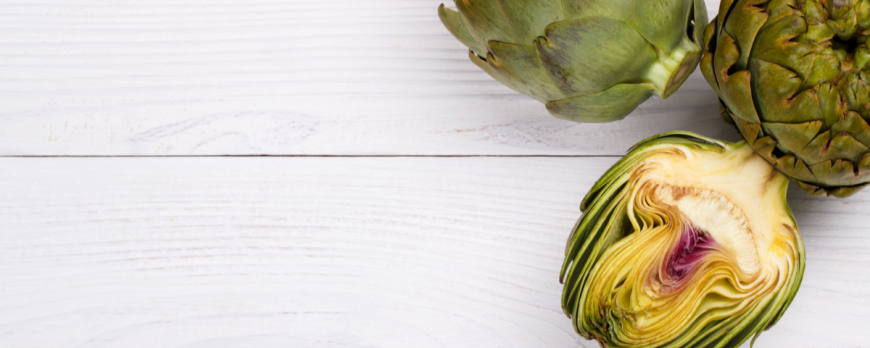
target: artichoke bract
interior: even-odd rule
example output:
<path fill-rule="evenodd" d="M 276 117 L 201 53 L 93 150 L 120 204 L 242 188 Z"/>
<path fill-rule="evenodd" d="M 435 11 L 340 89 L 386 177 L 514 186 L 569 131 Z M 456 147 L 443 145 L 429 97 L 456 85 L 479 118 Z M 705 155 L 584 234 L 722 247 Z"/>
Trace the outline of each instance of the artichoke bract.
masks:
<path fill-rule="evenodd" d="M 582 122 L 607 122 L 622 119 L 653 94 L 666 98 L 679 87 L 696 67 L 701 56 L 703 26 L 708 22 L 704 0 L 456 0 L 457 12 L 440 5 L 438 12 L 442 22 L 455 37 L 469 48 L 469 58 L 492 77 L 511 88 L 545 103 L 550 113 L 559 118 Z"/>
<path fill-rule="evenodd" d="M 798 290 L 804 270 L 804 248 L 793 216 L 786 202 L 787 178 L 773 168 L 744 142 L 726 143 L 685 132 L 672 132 L 655 136 L 636 145 L 597 182 L 584 199 L 581 208 L 584 212 L 568 241 L 565 260 L 560 277 L 564 284 L 562 304 L 578 333 L 587 338 L 596 339 L 605 347 L 735 347 L 774 324 L 784 313 Z"/>
<path fill-rule="evenodd" d="M 843 197 L 852 194 L 870 182 L 870 88 L 870 53 L 866 41 L 870 31 L 870 0 L 802 0 L 796 1 L 722 0 L 718 15 L 705 29 L 705 53 L 701 65 L 704 76 L 720 97 L 723 118 L 735 125 L 752 147 L 768 161 L 808 192 Z"/>

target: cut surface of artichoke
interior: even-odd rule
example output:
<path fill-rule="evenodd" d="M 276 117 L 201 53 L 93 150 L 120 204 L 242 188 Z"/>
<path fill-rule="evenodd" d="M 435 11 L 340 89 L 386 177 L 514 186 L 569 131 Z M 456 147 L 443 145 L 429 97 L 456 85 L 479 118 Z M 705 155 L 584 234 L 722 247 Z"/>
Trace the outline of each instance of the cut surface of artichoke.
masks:
<path fill-rule="evenodd" d="M 687 228 L 691 228 L 708 237 L 710 241 L 718 244 L 726 252 L 735 258 L 740 269 L 746 274 L 756 274 L 760 268 L 760 262 L 756 247 L 756 243 L 748 221 L 742 211 L 723 195 L 713 191 L 690 188 L 670 186 L 658 186 L 654 193 L 657 200 L 671 207 L 675 207 L 681 216 L 686 220 Z"/>
<path fill-rule="evenodd" d="M 673 132 L 643 141 L 599 180 L 584 200 L 584 212 L 569 240 L 562 275 L 564 284 L 563 307 L 574 322 L 578 333 L 610 347 L 735 347 L 774 323 L 782 314 L 797 291 L 803 271 L 803 248 L 796 224 L 785 201 L 785 192 L 788 181 L 744 142 L 736 144 L 725 143 L 684 132 Z"/>

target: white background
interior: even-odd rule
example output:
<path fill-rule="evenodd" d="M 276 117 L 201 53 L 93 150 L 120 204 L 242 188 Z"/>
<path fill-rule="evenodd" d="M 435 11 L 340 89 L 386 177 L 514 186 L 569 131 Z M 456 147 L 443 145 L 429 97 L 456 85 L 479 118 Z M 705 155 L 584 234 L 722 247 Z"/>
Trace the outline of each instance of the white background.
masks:
<path fill-rule="evenodd" d="M 560 307 L 559 270 L 569 229 L 580 214 L 578 205 L 592 183 L 637 140 L 677 128 L 734 142 L 739 135 L 719 117 L 716 97 L 697 70 L 671 99 L 648 101 L 623 121 L 605 124 L 579 124 L 550 117 L 542 105 L 499 84 L 467 60 L 466 49 L 442 27 L 435 11 L 442 0 L 128 1 L 1 1 L 0 6 L 0 235 L 0 347 L 597 347 L 576 335 Z M 870 189 L 846 199 L 812 197 L 793 187 L 788 195 L 806 245 L 807 265 L 802 288 L 781 322 L 758 338 L 757 347 L 870 347 Z M 711 19 L 719 2 L 707 1 Z"/>

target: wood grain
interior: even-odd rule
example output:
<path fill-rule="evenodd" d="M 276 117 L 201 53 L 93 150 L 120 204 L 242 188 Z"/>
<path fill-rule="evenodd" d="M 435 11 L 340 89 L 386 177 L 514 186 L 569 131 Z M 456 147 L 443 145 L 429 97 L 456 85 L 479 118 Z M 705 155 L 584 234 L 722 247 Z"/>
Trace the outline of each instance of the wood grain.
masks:
<path fill-rule="evenodd" d="M 467 51 L 440 23 L 435 9 L 445 0 L 352 0 L 176 1 L 55 1 L 1 2 L 0 22 L 0 155 L 223 155 L 227 154 L 318 155 L 457 155 L 480 154 L 505 155 L 620 155 L 636 141 L 661 132 L 682 129 L 726 140 L 737 140 L 737 131 L 720 120 L 716 95 L 697 72 L 668 100 L 649 100 L 624 121 L 606 124 L 579 124 L 554 118 L 537 102 L 499 84 L 467 60 Z M 715 13 L 719 1 L 708 1 L 708 12 Z"/>
<path fill-rule="evenodd" d="M 558 274 L 566 236 L 579 214 L 577 207 L 586 190 L 617 158 L 0 158 L 0 348 L 45 347 L 598 347 L 576 335 L 560 308 Z M 495 82 L 466 59 L 466 50 L 440 25 L 435 12 L 442 0 L 140 1 L 0 1 L 0 156 L 330 155 L 620 155 L 640 138 L 677 128 L 734 141 L 738 134 L 719 119 L 715 95 L 697 71 L 671 99 L 648 101 L 624 121 L 600 125 L 572 123 L 549 117 L 542 105 Z M 755 347 L 870 347 L 870 263 L 869 190 L 843 200 L 815 198 L 793 189 L 789 198 L 806 244 L 807 266 L 803 286 L 782 321 L 759 339 Z M 719 1 L 707 1 L 708 13 L 715 14 Z"/>
<path fill-rule="evenodd" d="M 0 338 L 3 347 L 544 347 L 598 347 L 574 334 L 560 307 L 558 274 L 567 233 L 579 215 L 578 205 L 585 192 L 616 158 L 283 158 L 0 158 Z M 790 201 L 806 244 L 807 266 L 802 288 L 780 324 L 761 336 L 755 347 L 867 347 L 870 298 L 870 236 L 865 216 L 870 207 L 870 190 L 842 200 L 816 198 L 792 189 Z"/>

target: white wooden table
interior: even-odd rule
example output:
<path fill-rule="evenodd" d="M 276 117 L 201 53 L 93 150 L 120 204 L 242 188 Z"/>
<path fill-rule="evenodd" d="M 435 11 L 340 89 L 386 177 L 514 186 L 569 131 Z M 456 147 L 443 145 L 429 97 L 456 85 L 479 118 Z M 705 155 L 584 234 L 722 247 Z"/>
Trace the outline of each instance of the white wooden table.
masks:
<path fill-rule="evenodd" d="M 698 71 L 669 100 L 650 100 L 623 121 L 606 124 L 579 124 L 552 118 L 541 104 L 501 86 L 467 60 L 465 50 L 440 24 L 435 11 L 442 0 L 80 1 L 1 1 L 0 6 L 0 235 L 0 347 L 597 347 L 576 335 L 560 308 L 558 272 L 568 231 L 580 214 L 578 204 L 592 183 L 638 139 L 678 128 L 732 141 L 739 135 L 719 118 L 716 97 Z M 788 195 L 806 244 L 807 265 L 802 288 L 781 322 L 760 337 L 755 347 L 870 347 L 870 188 L 848 199 L 814 198 L 793 187 Z M 707 2 L 711 15 L 719 8 L 716 0 Z"/>

